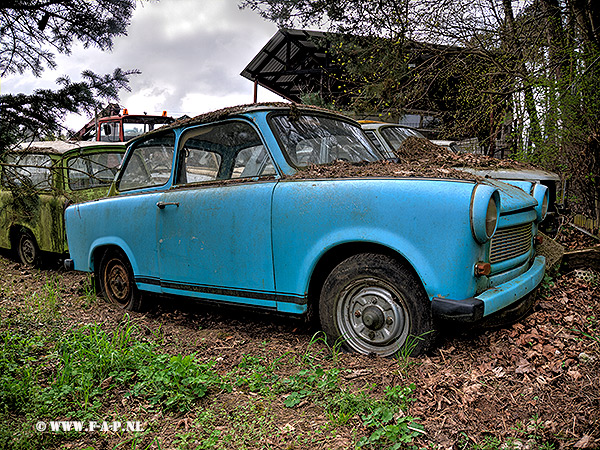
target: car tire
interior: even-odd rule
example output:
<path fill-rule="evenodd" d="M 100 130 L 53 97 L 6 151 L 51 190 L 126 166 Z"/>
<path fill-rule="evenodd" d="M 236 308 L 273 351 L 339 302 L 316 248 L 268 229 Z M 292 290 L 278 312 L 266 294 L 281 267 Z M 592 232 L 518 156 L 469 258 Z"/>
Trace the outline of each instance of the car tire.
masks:
<path fill-rule="evenodd" d="M 16 251 L 18 258 L 23 265 L 31 267 L 35 267 L 39 266 L 41 258 L 40 255 L 40 251 L 35 238 L 29 230 L 22 230 L 17 238 L 16 245 Z"/>
<path fill-rule="evenodd" d="M 363 253 L 347 258 L 335 267 L 326 279 L 322 288 L 319 303 L 319 314 L 321 325 L 331 345 L 339 342 L 343 349 L 369 355 L 392 356 L 398 353 L 415 356 L 424 352 L 430 347 L 434 339 L 431 305 L 421 284 L 412 272 L 391 257 L 379 254 Z"/>
<path fill-rule="evenodd" d="M 135 284 L 132 268 L 126 255 L 121 251 L 112 250 L 105 253 L 101 261 L 97 277 L 99 284 L 100 294 L 110 302 L 126 310 L 139 312 L 143 310 L 143 306 L 142 297 Z"/>

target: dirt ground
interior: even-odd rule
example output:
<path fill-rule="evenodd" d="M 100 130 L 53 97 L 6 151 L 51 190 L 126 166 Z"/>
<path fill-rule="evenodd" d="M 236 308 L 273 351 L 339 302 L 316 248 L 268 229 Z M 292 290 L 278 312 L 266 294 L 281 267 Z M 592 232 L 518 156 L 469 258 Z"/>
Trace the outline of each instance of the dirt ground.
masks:
<path fill-rule="evenodd" d="M 407 411 L 424 426 L 426 433 L 417 443 L 423 448 L 460 449 L 477 448 L 491 436 L 503 440 L 530 434 L 533 438 L 521 448 L 540 448 L 536 443 L 545 442 L 548 448 L 600 448 L 600 279 L 597 273 L 581 270 L 561 275 L 538 290 L 532 312 L 515 324 L 482 329 L 466 330 L 451 326 L 444 328 L 435 347 L 429 354 L 403 361 L 348 354 L 341 354 L 337 364 L 351 370 L 349 377 L 353 382 L 375 383 L 381 390 L 387 385 L 415 383 L 415 400 Z M 171 353 L 197 353 L 201 359 L 219 360 L 219 369 L 225 371 L 235 367 L 244 355 L 265 355 L 272 360 L 288 352 L 305 353 L 317 328 L 284 318 L 200 305 L 188 301 L 156 300 L 148 314 L 128 313 L 136 322 L 150 330 L 161 329 L 164 337 L 164 351 Z M 86 275 L 52 268 L 41 270 L 24 268 L 2 253 L 0 257 L 0 317 L 15 310 L 24 297 L 42 287 L 48 278 L 60 277 L 61 320 L 66 328 L 99 322 L 109 329 L 123 321 L 123 311 L 101 301 L 89 309 L 83 308 L 80 300 L 86 281 Z M 296 426 L 323 421 L 322 412 L 307 406 L 299 417 L 281 404 L 281 417 Z M 168 417 L 162 431 L 166 439 L 186 421 L 187 417 Z M 346 448 L 351 437 L 341 434 L 331 448 Z M 223 393 L 217 400 L 225 404 L 240 401 Z M 284 442 L 276 442 L 269 448 L 291 448 Z M 576 246 L 577 236 L 568 236 L 566 240 Z M 320 363 L 325 367 L 334 363 L 324 358 Z"/>

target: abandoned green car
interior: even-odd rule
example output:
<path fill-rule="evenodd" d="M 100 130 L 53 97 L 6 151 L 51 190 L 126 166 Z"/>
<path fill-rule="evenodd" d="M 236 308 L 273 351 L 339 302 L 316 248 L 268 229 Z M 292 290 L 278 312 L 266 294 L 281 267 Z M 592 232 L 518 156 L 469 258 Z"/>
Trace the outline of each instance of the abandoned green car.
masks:
<path fill-rule="evenodd" d="M 43 254 L 52 254 L 62 256 L 68 252 L 63 217 L 64 209 L 69 204 L 102 197 L 106 194 L 118 168 L 125 150 L 125 145 L 121 143 L 44 141 L 24 144 L 19 148 L 1 155 L 0 196 L 0 248 L 11 249 L 23 264 L 33 266 L 39 263 Z"/>

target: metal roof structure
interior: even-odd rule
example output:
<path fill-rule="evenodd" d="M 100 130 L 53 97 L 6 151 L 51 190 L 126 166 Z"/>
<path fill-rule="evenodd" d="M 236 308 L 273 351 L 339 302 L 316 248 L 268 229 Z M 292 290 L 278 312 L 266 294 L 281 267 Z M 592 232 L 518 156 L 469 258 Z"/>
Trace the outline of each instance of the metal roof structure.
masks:
<path fill-rule="evenodd" d="M 343 96 L 344 86 L 336 77 L 343 70 L 328 60 L 327 48 L 328 46 L 327 33 L 318 31 L 287 29 L 282 28 L 273 36 L 241 73 L 242 76 L 287 99 L 299 103 L 303 94 L 318 93 L 324 98 L 333 97 L 337 99 Z"/>
<path fill-rule="evenodd" d="M 319 94 L 321 98 L 327 102 L 334 100 L 339 107 L 352 103 L 351 93 L 356 86 L 345 76 L 343 67 L 331 59 L 334 52 L 328 52 L 333 41 L 343 36 L 338 33 L 281 28 L 271 38 L 240 74 L 255 83 L 255 103 L 256 101 L 256 86 L 259 85 L 291 101 L 300 103 L 304 94 Z M 413 66 L 419 65 L 426 61 L 431 61 L 431 64 L 445 64 L 449 61 L 445 58 L 461 54 L 464 50 L 459 47 L 425 44 L 409 40 L 404 45 L 410 53 Z M 441 58 L 442 53 L 447 56 Z"/>

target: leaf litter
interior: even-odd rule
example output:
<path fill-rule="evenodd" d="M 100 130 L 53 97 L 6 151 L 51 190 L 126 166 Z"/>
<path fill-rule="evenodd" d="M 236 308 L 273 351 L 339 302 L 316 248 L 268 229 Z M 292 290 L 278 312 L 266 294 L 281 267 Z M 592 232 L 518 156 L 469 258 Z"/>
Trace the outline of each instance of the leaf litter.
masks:
<path fill-rule="evenodd" d="M 163 351 L 174 355 L 195 353 L 200 361 L 215 361 L 218 373 L 228 373 L 249 355 L 275 362 L 287 355 L 310 356 L 323 369 L 338 367 L 344 370 L 342 378 L 349 389 L 356 390 L 368 385 L 374 386 L 374 394 L 382 395 L 387 386 L 416 384 L 407 414 L 416 417 L 426 432 L 416 441 L 419 446 L 440 449 L 473 449 L 493 438 L 505 443 L 517 438 L 528 448 L 599 448 L 600 441 L 600 279 L 581 279 L 573 272 L 546 281 L 536 294 L 532 311 L 516 323 L 466 331 L 460 326 L 447 328 L 430 354 L 415 358 L 386 359 L 350 354 L 338 354 L 334 359 L 323 343 L 313 339 L 316 328 L 283 318 L 199 305 L 185 300 L 157 300 L 147 314 L 128 313 L 149 335 L 161 334 Z M 123 311 L 100 300 L 87 309 L 81 301 L 87 276 L 51 269 L 41 271 L 28 269 L 4 257 L 0 257 L 3 276 L 0 280 L 0 324 L 23 311 L 25 298 L 42 289 L 48 278 L 60 279 L 60 323 L 64 330 L 92 323 L 99 323 L 109 331 L 123 321 Z M 320 406 L 306 400 L 294 408 L 286 408 L 282 400 L 270 406 L 272 419 L 283 432 L 269 436 L 270 443 L 255 442 L 256 447 L 293 448 L 296 433 L 312 433 L 328 424 L 327 415 Z M 147 414 L 147 421 L 161 424 L 144 440 L 151 449 L 154 438 L 166 449 L 186 426 L 191 430 L 203 408 L 201 404 L 184 416 Z M 253 393 L 237 390 L 214 394 L 213 400 L 229 412 L 252 397 Z M 357 421 L 349 421 L 346 426 L 339 426 L 327 445 L 351 445 L 357 430 Z M 117 396 L 108 407 L 125 417 L 144 406 Z M 72 442 L 74 446 L 97 445 L 96 437 L 84 436 Z M 284 364 L 277 369 L 280 376 L 292 375 L 298 367 Z M 108 449 L 119 443 L 119 436 L 103 436 Z M 308 442 L 303 449 L 322 448 L 323 440 L 312 446 Z"/>

